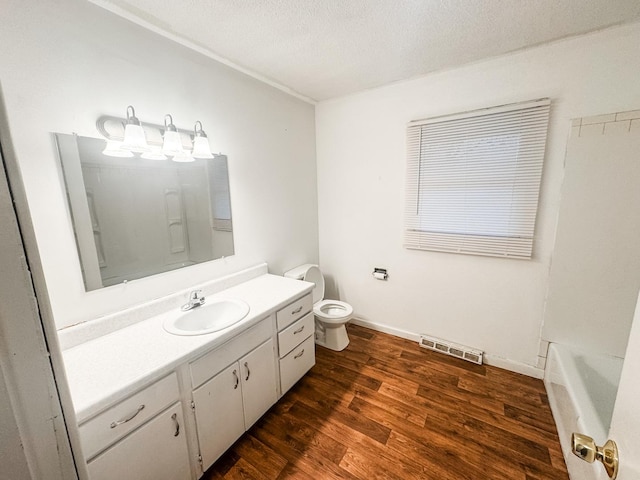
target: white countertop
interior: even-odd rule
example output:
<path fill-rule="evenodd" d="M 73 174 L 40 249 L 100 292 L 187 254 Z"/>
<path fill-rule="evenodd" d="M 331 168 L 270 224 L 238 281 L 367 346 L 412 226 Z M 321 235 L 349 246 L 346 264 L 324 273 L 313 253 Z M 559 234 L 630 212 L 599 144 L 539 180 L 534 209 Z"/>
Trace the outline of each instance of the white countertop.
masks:
<path fill-rule="evenodd" d="M 66 374 L 79 424 L 153 381 L 162 377 L 180 365 L 223 343 L 311 290 L 314 284 L 269 274 L 265 274 L 211 296 L 207 300 L 219 298 L 241 299 L 249 305 L 250 311 L 242 321 L 223 330 L 209 334 L 194 336 L 180 336 L 167 333 L 162 326 L 164 319 L 176 312 L 167 312 L 63 351 Z"/>

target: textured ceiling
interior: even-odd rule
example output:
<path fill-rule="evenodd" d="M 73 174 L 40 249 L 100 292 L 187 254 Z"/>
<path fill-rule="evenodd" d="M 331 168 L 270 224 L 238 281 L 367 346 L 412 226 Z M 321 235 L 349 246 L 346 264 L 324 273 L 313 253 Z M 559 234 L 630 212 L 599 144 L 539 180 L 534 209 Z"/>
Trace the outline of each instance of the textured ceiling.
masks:
<path fill-rule="evenodd" d="M 324 100 L 410 78 L 573 35 L 584 33 L 616 24 L 640 19 L 640 0 L 244 0 L 92 0 L 97 4 L 142 24 L 150 24 L 169 34 L 201 47 L 247 70 L 314 100 Z"/>

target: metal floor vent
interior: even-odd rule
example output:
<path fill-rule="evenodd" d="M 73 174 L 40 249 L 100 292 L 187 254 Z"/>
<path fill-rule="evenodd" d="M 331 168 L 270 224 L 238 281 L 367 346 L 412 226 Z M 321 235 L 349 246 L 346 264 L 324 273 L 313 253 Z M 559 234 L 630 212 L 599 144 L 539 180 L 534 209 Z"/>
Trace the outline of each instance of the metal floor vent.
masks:
<path fill-rule="evenodd" d="M 483 360 L 483 352 L 479 350 L 446 341 L 438 338 L 425 335 L 420 335 L 419 343 L 420 347 L 462 359 L 477 364 L 482 364 Z"/>

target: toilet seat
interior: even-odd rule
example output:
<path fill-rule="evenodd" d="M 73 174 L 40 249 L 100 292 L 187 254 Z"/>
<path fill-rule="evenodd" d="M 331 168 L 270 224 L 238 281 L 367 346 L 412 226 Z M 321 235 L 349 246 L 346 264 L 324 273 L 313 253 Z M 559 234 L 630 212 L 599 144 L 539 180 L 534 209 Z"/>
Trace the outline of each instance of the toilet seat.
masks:
<path fill-rule="evenodd" d="M 353 313 L 353 307 L 345 302 L 334 300 L 322 300 L 314 304 L 313 310 L 314 314 L 324 322 L 329 323 L 344 323 L 344 319 L 351 316 Z"/>

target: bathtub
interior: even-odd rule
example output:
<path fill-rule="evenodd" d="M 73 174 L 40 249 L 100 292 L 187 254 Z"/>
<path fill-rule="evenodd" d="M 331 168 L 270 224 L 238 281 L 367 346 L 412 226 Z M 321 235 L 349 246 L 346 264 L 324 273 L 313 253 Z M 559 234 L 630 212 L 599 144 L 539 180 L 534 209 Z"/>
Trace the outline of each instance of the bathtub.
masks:
<path fill-rule="evenodd" d="M 577 432 L 592 436 L 598 445 L 602 445 L 607 439 L 621 372 L 624 359 L 618 357 L 590 354 L 575 348 L 551 342 L 548 353 L 544 381 L 554 419 L 557 427 L 564 456 L 571 480 L 599 480 L 608 478 L 599 462 L 588 464 L 571 453 L 571 433 Z"/>

